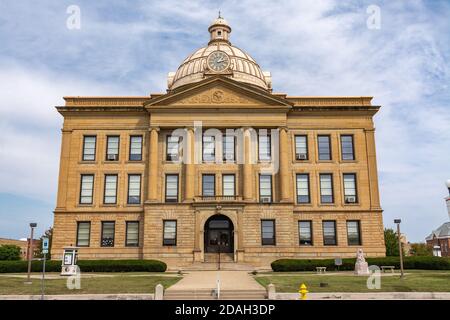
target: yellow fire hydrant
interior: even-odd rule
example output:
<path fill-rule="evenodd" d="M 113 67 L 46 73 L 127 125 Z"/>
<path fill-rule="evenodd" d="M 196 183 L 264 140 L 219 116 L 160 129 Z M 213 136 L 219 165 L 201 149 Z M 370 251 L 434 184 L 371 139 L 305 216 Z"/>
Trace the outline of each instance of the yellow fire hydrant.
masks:
<path fill-rule="evenodd" d="M 301 284 L 299 291 L 300 295 L 300 299 L 302 300 L 306 300 L 307 298 L 307 293 L 310 291 L 308 291 L 306 286 L 305 284 Z"/>

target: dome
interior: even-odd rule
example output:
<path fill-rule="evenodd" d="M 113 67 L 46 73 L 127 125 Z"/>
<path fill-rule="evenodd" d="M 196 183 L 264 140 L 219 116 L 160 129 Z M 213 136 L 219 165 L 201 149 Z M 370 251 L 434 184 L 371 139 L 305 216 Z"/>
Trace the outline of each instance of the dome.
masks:
<path fill-rule="evenodd" d="M 210 75 L 222 74 L 237 81 L 246 83 L 271 91 L 271 77 L 269 72 L 263 72 L 259 66 L 253 58 L 242 50 L 232 45 L 229 41 L 229 33 L 231 33 L 231 29 L 226 20 L 219 16 L 219 17 L 213 21 L 208 30 L 211 36 L 208 45 L 197 50 L 186 58 L 181 64 L 176 72 L 169 73 L 168 80 L 168 89 L 172 90 L 187 84 L 198 82 Z M 220 52 L 219 62 L 223 62 L 224 58 L 228 64 L 221 69 L 210 68 L 211 64 L 208 64 L 208 57 L 215 52 Z"/>

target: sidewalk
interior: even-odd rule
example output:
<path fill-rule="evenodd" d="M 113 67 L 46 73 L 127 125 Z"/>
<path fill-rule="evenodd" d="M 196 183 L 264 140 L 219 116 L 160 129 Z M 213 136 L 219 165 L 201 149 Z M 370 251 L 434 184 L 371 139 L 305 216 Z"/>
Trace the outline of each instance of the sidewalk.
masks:
<path fill-rule="evenodd" d="M 331 293 L 307 293 L 307 300 L 450 300 L 450 292 L 385 292 L 363 293 L 353 293 L 347 292 L 343 293 L 337 292 Z M 299 293 L 275 293 L 273 300 L 299 300 Z"/>
<path fill-rule="evenodd" d="M 213 289 L 217 287 L 217 280 L 220 279 L 220 286 L 222 290 L 265 290 L 265 288 L 255 281 L 253 277 L 246 271 L 191 271 L 183 274 L 183 278 L 171 287 L 167 289 L 169 291 L 184 290 Z"/>

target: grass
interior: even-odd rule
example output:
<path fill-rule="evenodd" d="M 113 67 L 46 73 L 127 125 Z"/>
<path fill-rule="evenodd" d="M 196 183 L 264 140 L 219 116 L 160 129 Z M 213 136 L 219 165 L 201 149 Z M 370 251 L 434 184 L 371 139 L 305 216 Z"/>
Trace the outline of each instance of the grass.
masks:
<path fill-rule="evenodd" d="M 179 281 L 181 277 L 174 275 L 147 275 L 140 273 L 129 273 L 125 274 L 117 274 L 95 277 L 96 276 L 81 278 L 81 290 L 69 290 L 66 285 L 67 277 L 62 277 L 55 279 L 45 279 L 45 294 L 94 294 L 135 293 L 154 293 L 155 286 L 160 283 L 165 289 Z M 41 279 L 32 279 L 32 284 L 24 284 L 26 278 L 22 277 L 6 276 L 0 276 L 0 295 L 14 295 L 41 294 Z"/>
<path fill-rule="evenodd" d="M 298 292 L 299 286 L 304 282 L 310 292 L 450 292 L 450 271 L 433 271 L 407 270 L 403 279 L 400 279 L 400 275 L 386 276 L 381 276 L 381 289 L 373 290 L 367 288 L 367 276 L 355 276 L 348 273 L 340 273 L 336 275 L 318 275 L 310 272 L 282 273 L 268 273 L 255 276 L 256 281 L 265 287 L 270 283 L 274 284 L 277 292 Z M 327 283 L 328 287 L 320 287 L 320 283 Z"/>

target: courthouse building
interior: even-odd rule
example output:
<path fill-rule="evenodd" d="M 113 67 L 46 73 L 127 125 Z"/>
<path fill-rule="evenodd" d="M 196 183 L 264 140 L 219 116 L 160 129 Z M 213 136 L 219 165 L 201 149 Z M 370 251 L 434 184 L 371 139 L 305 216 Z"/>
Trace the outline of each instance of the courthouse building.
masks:
<path fill-rule="evenodd" d="M 79 246 L 80 259 L 159 259 L 176 268 L 215 260 L 219 250 L 223 260 L 263 267 L 280 258 L 319 258 L 354 257 L 358 248 L 362 248 L 367 256 L 385 256 L 382 215 L 379 198 L 373 117 L 381 107 L 371 104 L 372 97 L 327 97 L 293 96 L 273 92 L 270 72 L 264 72 L 253 58 L 230 42 L 231 28 L 221 16 L 209 26 L 210 39 L 208 44 L 189 55 L 174 73 L 168 73 L 168 92 L 146 96 L 83 97 L 78 96 L 64 97 L 65 105 L 56 108 L 64 118 L 57 203 L 54 213 L 54 230 L 51 257 L 61 257 L 64 246 Z"/>

